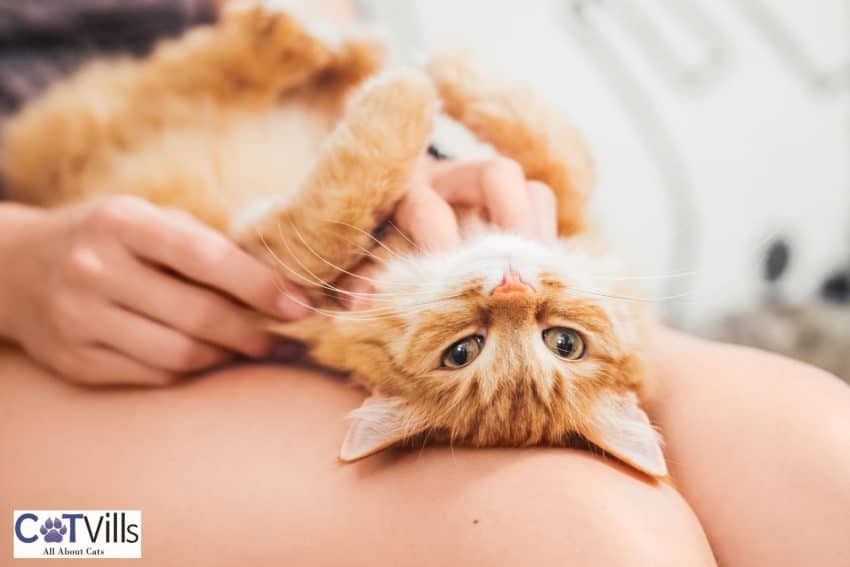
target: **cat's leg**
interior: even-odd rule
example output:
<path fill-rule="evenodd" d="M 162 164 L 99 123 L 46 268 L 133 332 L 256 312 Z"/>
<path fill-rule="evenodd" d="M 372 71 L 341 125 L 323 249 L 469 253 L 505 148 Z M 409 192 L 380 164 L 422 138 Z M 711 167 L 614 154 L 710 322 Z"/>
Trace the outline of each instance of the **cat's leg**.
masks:
<path fill-rule="evenodd" d="M 333 51 L 329 62 L 313 81 L 313 90 L 320 92 L 329 92 L 339 97 L 343 95 L 351 88 L 356 86 L 377 73 L 386 61 L 388 54 L 386 44 L 376 37 L 371 36 L 365 33 L 356 33 L 345 37 Z"/>
<path fill-rule="evenodd" d="M 163 130 L 207 124 L 226 115 L 228 110 L 249 104 L 272 104 L 283 91 L 304 84 L 327 65 L 340 59 L 346 50 L 336 53 L 287 13 L 269 11 L 252 2 L 249 8 L 229 10 L 222 23 L 197 29 L 176 40 L 165 43 L 145 60 L 96 63 L 63 84 L 58 85 L 6 124 L 4 131 L 3 172 L 9 194 L 14 199 L 41 205 L 53 205 L 78 199 L 90 193 L 89 183 L 98 169 L 108 170 L 114 156 L 136 148 Z"/>
<path fill-rule="evenodd" d="M 413 71 L 402 71 L 381 76 L 365 88 L 354 101 L 342 121 L 328 139 L 310 173 L 293 197 L 287 201 L 267 203 L 267 211 L 256 213 L 231 228 L 231 232 L 240 244 L 255 255 L 287 271 L 290 278 L 303 285 L 317 287 L 333 280 L 362 259 L 362 250 L 372 247 L 371 234 L 388 215 L 406 190 L 406 186 L 425 150 L 432 127 L 435 96 L 432 85 L 425 76 Z"/>
<path fill-rule="evenodd" d="M 155 52 L 147 66 L 147 72 L 160 88 L 165 87 L 191 97 L 212 96 L 227 102 L 242 99 L 275 100 L 281 93 L 302 86 L 324 96 L 343 98 L 349 88 L 358 84 L 378 70 L 386 58 L 385 44 L 363 32 L 328 32 L 318 26 L 311 26 L 310 16 L 301 15 L 296 3 L 290 3 L 291 11 L 279 2 L 255 0 L 240 0 L 227 4 L 221 24 L 192 32 L 178 41 L 165 44 Z"/>
<path fill-rule="evenodd" d="M 273 8 L 272 3 L 250 0 L 232 2 L 225 7 L 221 22 L 216 25 L 197 29 L 175 41 L 164 43 L 144 65 L 142 83 L 147 79 L 156 89 L 165 92 L 170 96 L 179 93 L 192 98 L 211 97 L 228 102 L 249 98 L 265 101 L 273 100 L 286 90 L 303 84 L 334 60 L 334 47 L 309 28 L 308 24 L 291 13 Z"/>
<path fill-rule="evenodd" d="M 584 225 L 586 205 L 595 176 L 590 158 L 582 138 L 558 113 L 549 108 L 525 89 L 498 81 L 478 67 L 470 58 L 462 54 L 451 53 L 435 56 L 428 63 L 427 68 L 436 85 L 446 114 L 466 127 L 480 139 L 491 144 L 502 154 L 517 161 L 523 168 L 528 178 L 546 183 L 556 195 L 558 206 L 558 223 L 559 233 L 566 236 L 580 232 Z"/>

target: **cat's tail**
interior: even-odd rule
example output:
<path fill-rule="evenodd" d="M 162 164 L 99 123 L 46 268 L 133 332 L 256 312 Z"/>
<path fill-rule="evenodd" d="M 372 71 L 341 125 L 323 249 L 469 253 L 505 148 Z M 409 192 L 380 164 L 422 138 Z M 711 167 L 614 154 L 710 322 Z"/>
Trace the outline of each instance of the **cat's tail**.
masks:
<path fill-rule="evenodd" d="M 291 279 L 307 287 L 323 287 L 364 259 L 364 251 L 374 247 L 372 233 L 389 215 L 406 190 L 406 185 L 425 150 L 432 128 L 436 94 L 428 78 L 419 72 L 401 71 L 385 74 L 371 80 L 353 101 L 341 122 L 326 141 L 309 175 L 289 202 L 271 205 L 268 210 L 232 231 L 238 242 L 253 254 L 284 270 Z"/>
<path fill-rule="evenodd" d="M 586 207 L 595 178 L 594 169 L 583 139 L 560 114 L 549 108 L 526 89 L 494 79 L 464 53 L 446 52 L 432 57 L 427 64 L 427 69 L 437 88 L 446 114 L 466 127 L 479 139 L 490 144 L 500 153 L 517 161 L 523 168 L 528 178 L 546 183 L 554 191 L 558 204 L 558 233 L 567 236 L 581 232 L 586 222 Z"/>

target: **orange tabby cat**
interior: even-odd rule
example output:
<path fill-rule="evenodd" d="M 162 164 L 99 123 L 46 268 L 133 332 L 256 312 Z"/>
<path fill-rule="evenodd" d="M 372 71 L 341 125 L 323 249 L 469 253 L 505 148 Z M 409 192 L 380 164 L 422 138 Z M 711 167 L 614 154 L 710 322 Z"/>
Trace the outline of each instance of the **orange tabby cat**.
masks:
<path fill-rule="evenodd" d="M 311 290 L 318 303 L 316 314 L 306 321 L 273 325 L 277 332 L 306 342 L 315 361 L 349 373 L 373 395 L 351 415 L 352 424 L 341 450 L 343 460 L 354 460 L 412 438 L 477 446 L 565 445 L 580 436 L 652 476 L 667 476 L 659 438 L 637 401 L 645 377 L 643 323 L 638 304 L 617 299 L 623 284 L 619 262 L 592 246 L 585 232 L 585 207 L 594 175 L 581 140 L 564 121 L 523 90 L 493 81 L 460 55 L 441 55 L 430 60 L 426 74 L 414 71 L 387 73 L 358 86 L 378 71 L 384 55 L 380 44 L 363 39 L 324 43 L 289 14 L 267 8 L 268 3 L 242 3 L 227 12 L 222 22 L 163 45 L 148 59 L 105 62 L 91 66 L 26 108 L 6 129 L 3 171 L 11 197 L 43 206 L 55 206 L 103 194 L 130 193 L 162 205 L 181 208 L 236 239 L 243 247 Z M 438 98 L 444 112 L 523 167 L 528 178 L 546 182 L 557 196 L 560 242 L 541 243 L 502 233 L 476 217 L 463 216 L 464 244 L 455 251 L 428 255 L 412 249 L 397 230 L 386 234 L 373 256 L 382 261 L 367 308 L 345 313 L 335 300 L 333 283 L 356 266 L 372 246 L 373 234 L 399 199 L 427 144 Z"/>

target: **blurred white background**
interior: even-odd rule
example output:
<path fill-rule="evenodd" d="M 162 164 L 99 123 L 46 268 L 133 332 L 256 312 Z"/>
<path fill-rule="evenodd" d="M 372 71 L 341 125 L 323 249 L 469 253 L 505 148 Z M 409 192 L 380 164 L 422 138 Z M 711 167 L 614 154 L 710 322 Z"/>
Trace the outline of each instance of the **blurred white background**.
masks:
<path fill-rule="evenodd" d="M 413 61 L 427 51 L 448 44 L 468 47 L 498 74 L 526 84 L 569 117 L 589 141 L 600 174 L 594 204 L 608 234 L 633 263 L 637 274 L 652 277 L 652 297 L 680 296 L 660 303 L 671 320 L 690 328 L 702 328 L 726 314 L 781 297 L 794 304 L 816 297 L 825 279 L 850 264 L 850 32 L 850 3 L 846 0 L 556 0 L 371 0 L 362 3 L 367 14 L 389 32 L 404 58 Z M 791 247 L 790 264 L 777 289 L 768 286 L 763 277 L 766 250 L 779 237 Z"/>

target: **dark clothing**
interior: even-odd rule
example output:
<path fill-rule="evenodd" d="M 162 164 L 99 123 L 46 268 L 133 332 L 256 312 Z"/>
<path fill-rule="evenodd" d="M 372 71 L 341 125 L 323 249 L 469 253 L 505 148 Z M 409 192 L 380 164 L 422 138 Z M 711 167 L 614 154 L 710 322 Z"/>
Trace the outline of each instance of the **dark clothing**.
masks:
<path fill-rule="evenodd" d="M 192 25 L 213 20 L 212 4 L 210 0 L 0 0 L 0 129 L 5 118 L 57 79 L 72 72 L 89 59 L 106 54 L 125 53 L 144 54 L 159 38 L 176 35 Z"/>
<path fill-rule="evenodd" d="M 83 62 L 98 55 L 119 52 L 143 53 L 160 37 L 178 34 L 190 25 L 212 19 L 212 11 L 207 0 L 0 0 L 0 112 L 7 113 L 15 110 L 24 102 L 39 93 L 50 83 L 74 70 Z"/>

